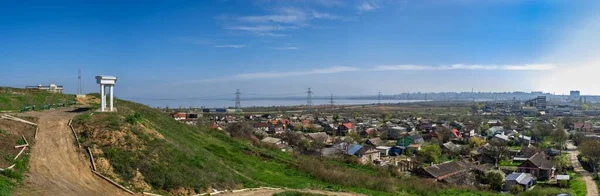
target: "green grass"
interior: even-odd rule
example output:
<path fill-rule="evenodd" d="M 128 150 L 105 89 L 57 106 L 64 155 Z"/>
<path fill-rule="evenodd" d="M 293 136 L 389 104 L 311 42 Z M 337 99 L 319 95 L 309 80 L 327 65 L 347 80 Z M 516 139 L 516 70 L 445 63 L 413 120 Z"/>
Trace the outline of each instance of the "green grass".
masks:
<path fill-rule="evenodd" d="M 24 178 L 24 174 L 28 169 L 28 167 L 29 155 L 26 154 L 14 162 L 15 166 L 12 170 L 5 170 L 1 172 L 0 173 L 0 196 L 6 196 L 11 195 L 12 189 L 22 183 Z"/>
<path fill-rule="evenodd" d="M 499 166 L 516 167 L 518 166 L 522 163 L 514 162 L 510 161 L 512 160 L 503 160 L 498 163 Z"/>
<path fill-rule="evenodd" d="M 587 192 L 586 184 L 585 183 L 581 176 L 578 174 L 570 174 L 571 177 L 570 188 L 576 196 L 585 196 Z"/>
<path fill-rule="evenodd" d="M 74 96 L 66 94 L 57 94 L 46 91 L 34 89 L 21 89 L 4 87 L 0 87 L 0 110 L 20 111 L 24 106 L 28 106 L 35 105 L 37 110 L 41 109 L 41 105 L 49 104 L 66 103 L 70 101 L 74 101 Z"/>
<path fill-rule="evenodd" d="M 321 194 L 316 194 L 300 192 L 296 191 L 285 191 L 278 193 L 272 195 L 275 196 L 325 196 Z"/>
<path fill-rule="evenodd" d="M 116 174 L 127 183 L 133 176 L 135 171 L 142 173 L 146 182 L 157 192 L 164 193 L 183 187 L 200 193 L 211 187 L 219 189 L 233 189 L 265 186 L 301 189 L 319 189 L 337 191 L 349 191 L 372 195 L 496 195 L 491 193 L 448 186 L 412 177 L 399 177 L 384 169 L 379 169 L 331 160 L 321 161 L 316 158 L 294 155 L 256 145 L 249 141 L 233 139 L 222 132 L 202 127 L 189 126 L 174 120 L 164 113 L 140 104 L 121 100 L 115 102 L 118 113 L 96 113 L 92 116 L 86 114 L 75 117 L 73 124 L 80 133 L 83 145 L 102 149 L 104 153 L 95 156 L 108 158 Z M 102 145 L 98 138 L 90 138 L 96 133 L 122 132 L 125 136 L 123 143 Z M 157 131 L 166 139 L 157 139 L 141 129 L 142 125 Z"/>

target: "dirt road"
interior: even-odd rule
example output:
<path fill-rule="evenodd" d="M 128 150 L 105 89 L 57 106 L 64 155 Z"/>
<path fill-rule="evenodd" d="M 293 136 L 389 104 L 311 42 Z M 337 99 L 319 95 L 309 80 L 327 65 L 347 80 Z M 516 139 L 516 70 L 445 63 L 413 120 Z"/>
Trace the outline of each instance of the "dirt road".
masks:
<path fill-rule="evenodd" d="M 26 113 L 29 115 L 39 117 L 38 124 L 39 128 L 38 137 L 33 146 L 30 154 L 29 171 L 26 175 L 24 183 L 24 187 L 15 190 L 14 195 L 129 195 L 94 174 L 90 170 L 89 164 L 84 154 L 77 150 L 74 144 L 74 138 L 67 124 L 70 119 L 78 114 L 69 112 L 72 108 L 67 108 L 47 111 Z"/>
<path fill-rule="evenodd" d="M 598 196 L 598 188 L 596 184 L 593 180 L 592 177 L 592 173 L 588 172 L 589 171 L 584 170 L 577 158 L 577 156 L 579 153 L 576 146 L 574 146 L 571 141 L 567 142 L 567 148 L 571 156 L 570 159 L 575 171 L 576 172 L 580 174 L 585 182 L 587 190 L 587 196 Z"/>

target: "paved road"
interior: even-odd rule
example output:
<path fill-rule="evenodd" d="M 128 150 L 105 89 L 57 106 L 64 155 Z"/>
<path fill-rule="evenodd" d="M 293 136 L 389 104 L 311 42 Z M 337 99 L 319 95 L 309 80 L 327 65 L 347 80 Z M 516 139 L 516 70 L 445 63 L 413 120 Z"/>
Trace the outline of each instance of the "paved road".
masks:
<path fill-rule="evenodd" d="M 583 179 L 585 182 L 587 189 L 587 196 L 598 196 L 598 189 L 596 184 L 593 180 L 592 177 L 592 173 L 588 172 L 589 171 L 584 170 L 577 158 L 577 156 L 579 153 L 576 146 L 575 147 L 571 141 L 570 140 L 567 144 L 567 148 L 571 156 L 570 159 L 575 171 L 581 175 L 582 175 Z"/>
<path fill-rule="evenodd" d="M 117 188 L 113 185 L 93 174 L 90 169 L 89 164 L 84 154 L 77 150 L 74 144 L 74 138 L 67 124 L 70 119 L 78 114 L 67 112 L 73 108 L 69 108 L 60 109 L 40 112 L 32 112 L 27 114 L 38 117 L 38 137 L 33 146 L 30 156 L 29 167 L 29 171 L 26 175 L 24 186 L 14 191 L 14 195 L 126 195 L 126 193 Z"/>

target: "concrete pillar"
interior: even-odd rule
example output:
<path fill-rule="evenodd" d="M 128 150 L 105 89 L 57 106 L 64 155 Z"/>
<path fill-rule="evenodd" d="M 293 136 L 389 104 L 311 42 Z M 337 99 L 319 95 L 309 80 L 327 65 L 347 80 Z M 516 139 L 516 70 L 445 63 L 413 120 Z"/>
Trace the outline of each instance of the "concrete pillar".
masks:
<path fill-rule="evenodd" d="M 101 89 L 101 111 L 104 111 L 106 106 L 105 91 L 105 86 L 102 84 L 100 85 Z"/>
<path fill-rule="evenodd" d="M 109 86 L 110 90 L 110 111 L 113 111 L 113 102 L 114 104 L 113 100 L 113 96 L 114 98 L 113 93 L 114 85 L 111 85 Z"/>

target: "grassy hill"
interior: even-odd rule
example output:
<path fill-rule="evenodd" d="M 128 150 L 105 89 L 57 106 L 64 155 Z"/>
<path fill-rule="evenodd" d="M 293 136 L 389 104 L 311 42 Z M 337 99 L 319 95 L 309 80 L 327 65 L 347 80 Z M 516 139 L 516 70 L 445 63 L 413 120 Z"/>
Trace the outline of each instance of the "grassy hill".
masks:
<path fill-rule="evenodd" d="M 62 94 L 51 93 L 47 91 L 35 89 L 24 89 L 4 87 L 0 87 L 0 111 L 20 111 L 23 107 L 35 105 L 37 109 L 41 109 L 43 105 L 52 104 L 57 104 L 61 103 L 65 104 L 71 101 L 74 101 L 74 95 Z"/>
<path fill-rule="evenodd" d="M 290 154 L 253 144 L 249 141 L 233 139 L 221 131 L 185 125 L 176 121 L 159 111 L 140 104 L 121 100 L 116 100 L 117 113 L 88 113 L 77 117 L 73 123 L 76 128 L 84 146 L 92 148 L 100 171 L 137 191 L 149 191 L 174 194 L 182 194 L 203 193 L 212 188 L 220 190 L 263 186 L 351 191 L 373 195 L 493 195 L 492 193 L 480 192 L 466 188 L 448 186 L 412 177 L 402 177 L 384 168 L 375 168 L 360 166 L 340 160 L 321 160 L 316 158 Z"/>

